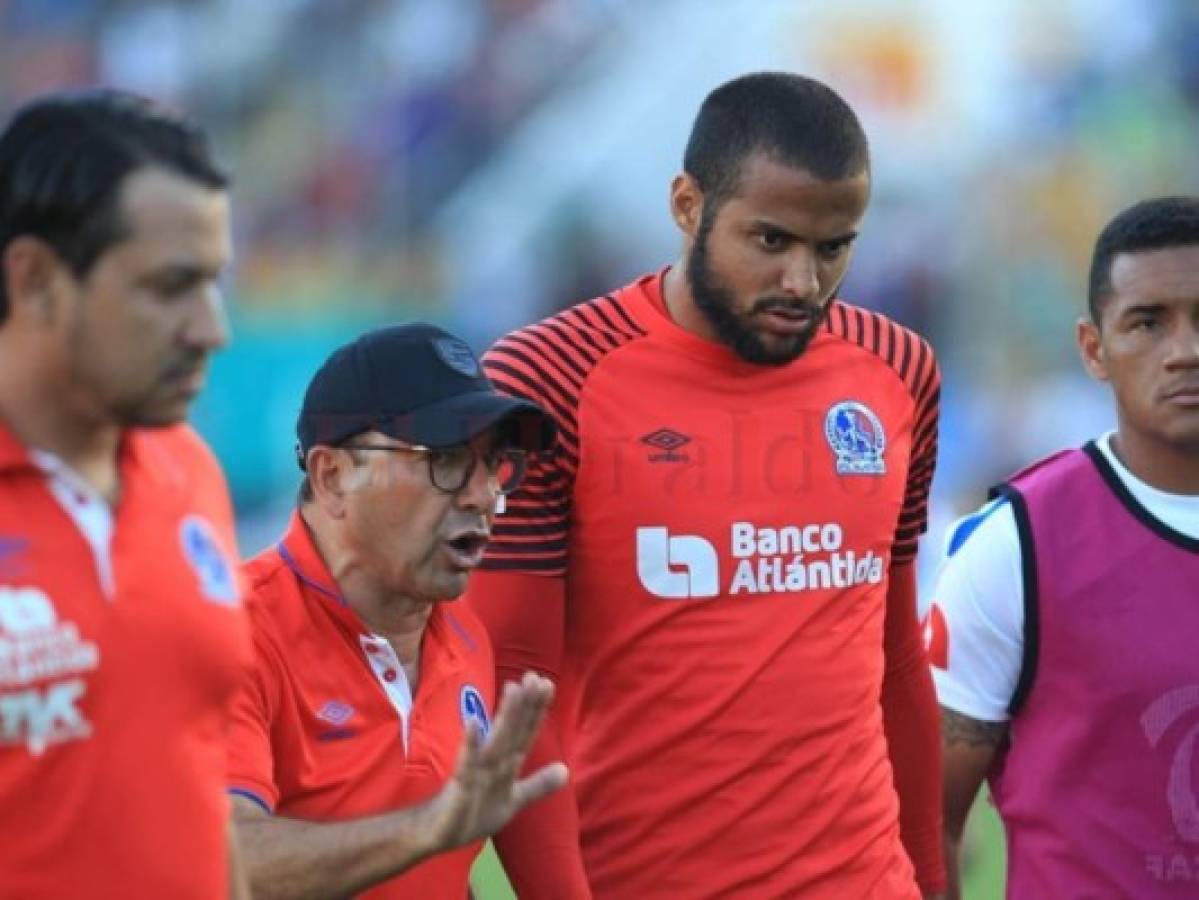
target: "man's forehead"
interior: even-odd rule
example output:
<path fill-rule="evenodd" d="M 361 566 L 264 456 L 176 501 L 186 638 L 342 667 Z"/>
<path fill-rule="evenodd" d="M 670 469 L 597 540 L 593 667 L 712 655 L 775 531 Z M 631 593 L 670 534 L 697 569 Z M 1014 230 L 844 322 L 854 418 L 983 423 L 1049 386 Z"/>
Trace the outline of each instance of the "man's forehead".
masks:
<path fill-rule="evenodd" d="M 1199 243 L 1140 251 L 1119 253 L 1113 258 L 1110 279 L 1114 296 L 1131 300 L 1152 298 L 1161 301 L 1172 300 L 1199 300 Z"/>
<path fill-rule="evenodd" d="M 829 184 L 870 181 L 869 167 L 865 166 L 857 171 L 849 171 L 840 175 L 818 174 L 804 164 L 788 159 L 781 154 L 765 148 L 759 148 L 746 153 L 742 158 L 737 168 L 737 175 L 741 178 L 774 176 Z"/>
<path fill-rule="evenodd" d="M 226 237 L 229 227 L 230 205 L 228 192 L 221 188 L 211 188 L 187 177 L 158 167 L 146 167 L 129 174 L 120 185 L 117 204 L 122 220 L 133 237 L 171 239 L 177 236 L 190 234 Z"/>
<path fill-rule="evenodd" d="M 728 201 L 746 211 L 750 206 L 780 215 L 789 211 L 818 211 L 856 218 L 864 213 L 869 196 L 870 176 L 867 170 L 835 179 L 823 179 L 807 170 L 759 153 L 746 158 Z"/>
<path fill-rule="evenodd" d="M 501 445 L 516 444 L 516 438 L 507 422 L 493 424 L 473 433 L 472 437 L 458 443 L 430 449 L 450 450 L 467 446 L 488 449 Z M 350 442 L 365 442 L 380 445 L 401 447 L 415 444 L 393 436 L 376 428 L 370 428 L 346 439 Z M 415 445 L 422 446 L 417 441 Z"/>
<path fill-rule="evenodd" d="M 175 172 L 158 165 L 146 165 L 131 172 L 122 180 L 119 190 L 119 202 L 122 209 L 127 215 L 145 216 L 161 215 L 165 211 L 177 211 L 183 207 L 199 207 L 228 211 L 228 191 L 224 188 L 208 186 L 182 173 Z"/>

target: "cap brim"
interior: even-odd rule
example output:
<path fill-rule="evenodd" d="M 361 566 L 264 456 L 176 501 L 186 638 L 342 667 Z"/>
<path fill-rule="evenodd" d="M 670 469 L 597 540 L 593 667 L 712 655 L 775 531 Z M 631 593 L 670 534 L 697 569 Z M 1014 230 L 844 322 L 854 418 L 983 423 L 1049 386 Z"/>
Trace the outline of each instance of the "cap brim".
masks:
<path fill-rule="evenodd" d="M 452 446 L 468 442 L 483 432 L 496 427 L 502 427 L 507 438 L 515 445 L 532 452 L 550 449 L 557 431 L 554 421 L 542 408 L 531 402 L 487 391 L 477 391 L 462 394 L 428 405 L 393 419 L 373 423 L 376 429 L 397 439 L 436 448 Z"/>

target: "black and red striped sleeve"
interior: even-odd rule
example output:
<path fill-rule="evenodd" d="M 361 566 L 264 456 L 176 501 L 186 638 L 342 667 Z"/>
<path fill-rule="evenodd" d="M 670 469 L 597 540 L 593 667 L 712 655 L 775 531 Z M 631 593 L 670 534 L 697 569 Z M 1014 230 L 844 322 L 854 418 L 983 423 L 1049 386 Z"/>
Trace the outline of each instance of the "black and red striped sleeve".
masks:
<path fill-rule="evenodd" d="M 910 563 L 916 555 L 919 538 L 927 529 L 929 496 L 937 459 L 940 391 L 940 370 L 933 350 L 925 339 L 881 314 L 837 301 L 830 310 L 826 325 L 829 331 L 868 351 L 890 367 L 902 381 L 913 402 L 911 456 L 909 462 L 904 500 L 898 520 L 893 545 L 892 564 Z"/>
<path fill-rule="evenodd" d="M 898 521 L 893 550 L 893 564 L 909 562 L 915 558 L 919 539 L 928 528 L 928 503 L 937 460 L 941 378 L 939 365 L 932 349 L 924 339 L 903 328 L 904 344 L 910 344 L 910 359 L 908 365 L 899 370 L 911 390 L 915 405 L 911 456 L 904 500 Z"/>
<path fill-rule="evenodd" d="M 586 302 L 500 339 L 482 358 L 486 373 L 502 392 L 538 403 L 552 415 L 559 429 L 553 448 L 532 458 L 523 485 L 506 499 L 504 512 L 497 517 L 482 568 L 490 570 L 553 576 L 565 575 L 572 492 L 580 455 L 578 408 L 583 387 L 592 371 L 607 355 L 645 332 L 627 313 L 617 296 L 609 296 Z"/>

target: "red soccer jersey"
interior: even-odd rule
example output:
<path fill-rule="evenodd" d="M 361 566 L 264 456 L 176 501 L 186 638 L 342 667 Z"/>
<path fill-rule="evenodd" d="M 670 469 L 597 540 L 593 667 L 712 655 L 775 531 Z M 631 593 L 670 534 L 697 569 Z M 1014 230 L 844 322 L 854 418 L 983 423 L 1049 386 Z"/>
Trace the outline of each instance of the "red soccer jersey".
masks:
<path fill-rule="evenodd" d="M 0 895 L 24 898 L 215 898 L 227 894 L 227 799 L 224 795 L 224 741 L 229 703 L 250 650 L 238 588 L 232 514 L 222 474 L 207 448 L 187 427 L 125 433 L 120 450 L 121 499 L 114 513 L 86 484 L 47 454 L 33 455 L 0 426 Z"/>
<path fill-rule="evenodd" d="M 935 459 L 939 374 L 926 342 L 881 316 L 837 301 L 806 353 L 785 367 L 755 366 L 675 325 L 664 311 L 660 274 L 514 333 L 497 343 L 484 360 L 490 377 L 503 389 L 541 403 L 554 413 L 561 431 L 556 452 L 541 459 L 497 521 L 487 568 L 566 578 L 566 629 L 558 710 L 579 803 L 583 857 L 596 898 L 756 897 L 909 898 L 919 896 L 898 834 L 897 807 L 881 716 L 882 636 L 889 567 L 915 555 Z"/>
<path fill-rule="evenodd" d="M 301 518 L 294 514 L 284 541 L 246 563 L 247 601 L 256 656 L 255 669 L 235 705 L 228 785 L 233 792 L 249 796 L 274 814 L 313 821 L 342 820 L 392 811 L 429 801 L 452 775 L 469 717 L 487 727 L 494 691 L 494 665 L 490 644 L 481 625 L 466 606 L 439 604 L 433 607 L 422 643 L 419 682 L 414 696 L 409 693 L 400 662 L 386 639 L 372 634 L 340 595 Z M 481 847 L 480 842 L 437 856 L 359 896 L 365 898 L 466 897 L 470 868 Z"/>

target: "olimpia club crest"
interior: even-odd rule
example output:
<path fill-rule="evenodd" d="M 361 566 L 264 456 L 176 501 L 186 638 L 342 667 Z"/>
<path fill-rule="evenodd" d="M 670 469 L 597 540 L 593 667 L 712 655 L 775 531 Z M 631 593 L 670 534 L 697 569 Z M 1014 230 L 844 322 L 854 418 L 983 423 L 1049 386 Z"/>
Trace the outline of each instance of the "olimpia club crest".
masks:
<path fill-rule="evenodd" d="M 880 420 L 870 408 L 858 401 L 851 400 L 838 403 L 829 409 L 825 422 L 825 432 L 827 440 L 836 457 L 836 470 L 838 474 L 876 475 L 885 473 L 884 453 L 886 444 L 885 434 Z"/>
<path fill-rule="evenodd" d="M 490 730 L 490 721 L 485 703 L 480 691 L 473 684 L 465 684 L 460 691 L 460 712 L 464 726 L 473 720 L 478 730 L 481 738 L 486 738 Z"/>
<path fill-rule="evenodd" d="M 222 549 L 210 524 L 201 516 L 191 515 L 183 519 L 180 525 L 179 539 L 184 556 L 196 575 L 200 591 L 208 600 L 224 605 L 234 605 L 239 601 L 238 587 L 235 570 Z"/>

